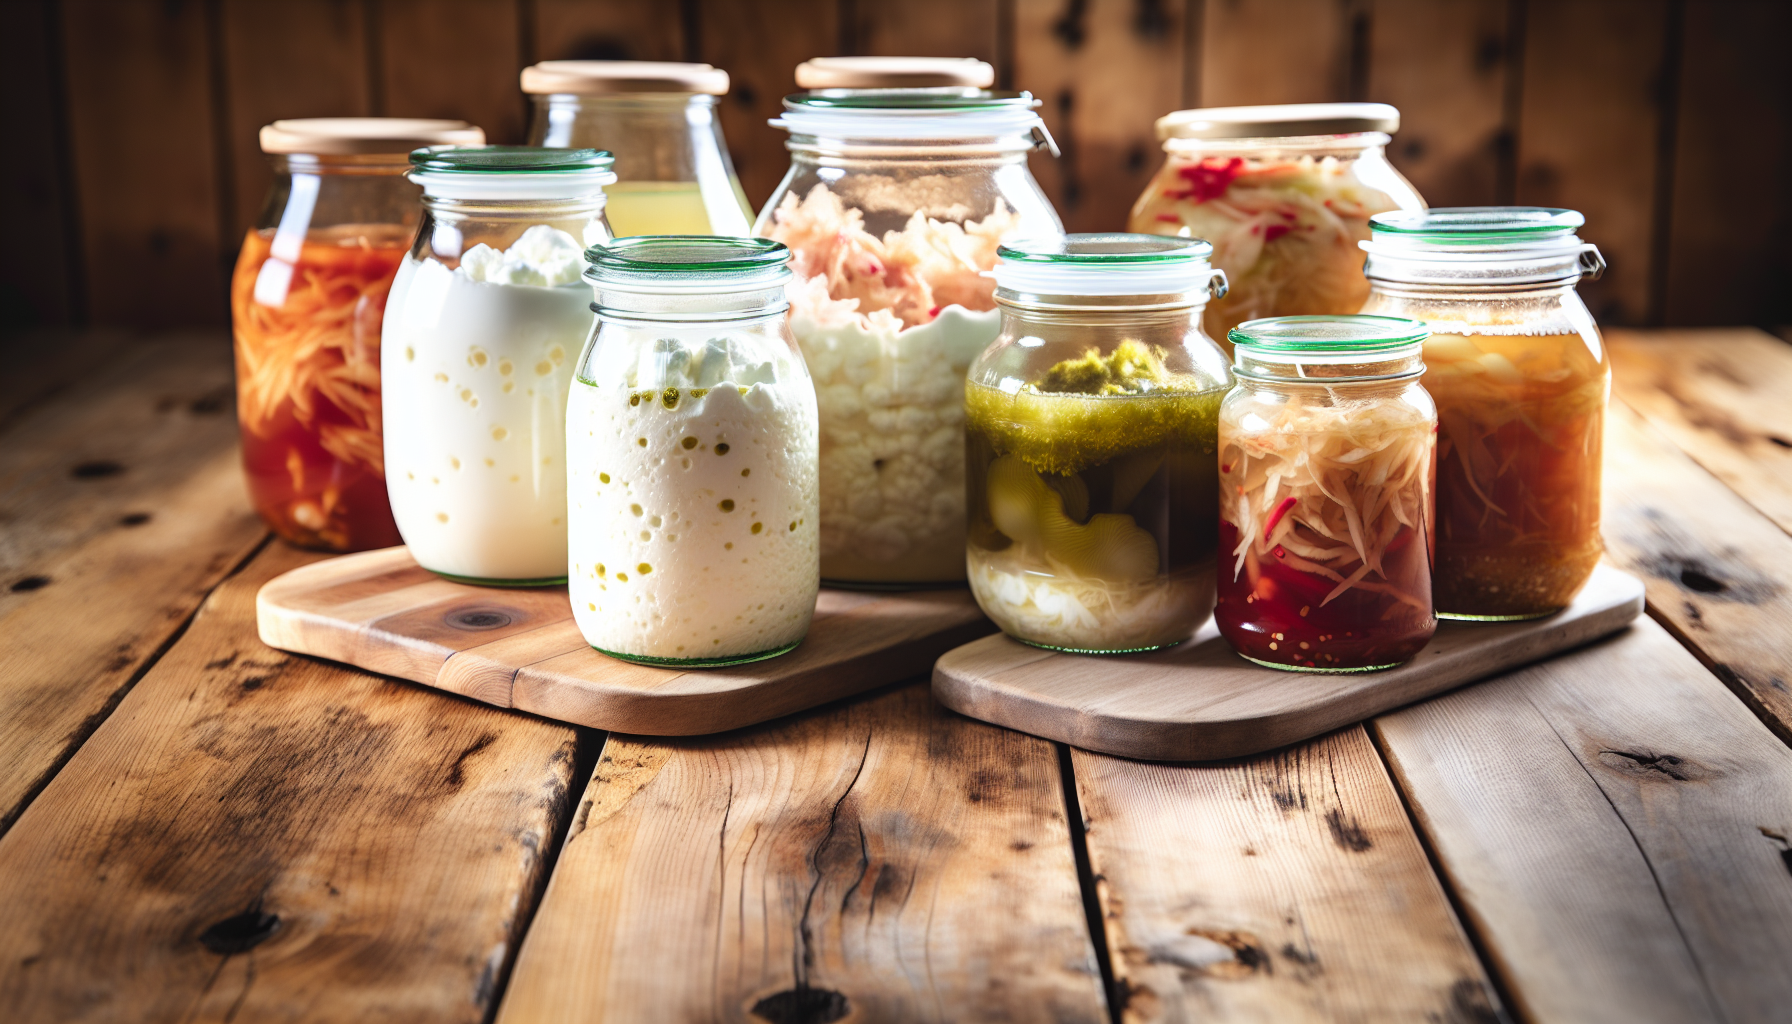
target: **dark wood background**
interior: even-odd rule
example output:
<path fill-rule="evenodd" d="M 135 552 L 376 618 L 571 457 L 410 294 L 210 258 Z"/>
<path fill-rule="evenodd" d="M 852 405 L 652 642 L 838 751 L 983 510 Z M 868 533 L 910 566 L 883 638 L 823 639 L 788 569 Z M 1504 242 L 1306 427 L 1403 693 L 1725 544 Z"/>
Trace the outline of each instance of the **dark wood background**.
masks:
<path fill-rule="evenodd" d="M 526 115 L 516 72 L 535 60 L 566 57 L 706 60 L 731 72 L 735 90 L 724 102 L 726 134 L 750 199 L 762 204 L 786 167 L 782 133 L 766 126 L 802 58 L 835 53 L 972 55 L 994 63 L 1001 85 L 1037 93 L 1063 159 L 1035 158 L 1035 171 L 1072 230 L 1116 229 L 1161 156 L 1151 132 L 1155 116 L 1194 105 L 1365 99 L 1397 104 L 1405 118 L 1390 155 L 1433 205 L 1521 203 L 1579 208 L 1612 268 L 1583 294 L 1609 324 L 1784 324 L 1792 321 L 1788 254 L 1792 72 L 1782 50 L 1792 33 L 1792 3 L 1785 0 L 901 0 L 15 0 L 0 8 L 0 85 L 12 108 L 0 177 L 14 230 L 0 269 L 0 320 L 5 327 L 106 325 L 140 329 L 227 323 L 225 283 L 243 231 L 260 206 L 269 177 L 255 129 L 278 117 L 373 114 L 467 118 L 497 142 L 521 141 Z"/>

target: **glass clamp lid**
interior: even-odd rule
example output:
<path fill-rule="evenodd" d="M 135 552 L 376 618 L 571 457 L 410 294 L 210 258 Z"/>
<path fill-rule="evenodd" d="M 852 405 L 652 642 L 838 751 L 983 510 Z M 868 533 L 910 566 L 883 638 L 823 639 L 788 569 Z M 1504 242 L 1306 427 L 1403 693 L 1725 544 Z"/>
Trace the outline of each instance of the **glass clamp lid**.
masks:
<path fill-rule="evenodd" d="M 1385 212 L 1370 217 L 1372 239 L 1358 244 L 1373 258 L 1453 263 L 1485 263 L 1511 261 L 1528 261 L 1573 255 L 1577 256 L 1579 275 L 1597 280 L 1606 265 L 1596 246 L 1582 242 L 1575 232 L 1586 222 L 1582 214 L 1570 209 L 1534 207 L 1464 207 Z"/>
<path fill-rule="evenodd" d="M 454 199 L 570 199 L 602 194 L 602 187 L 615 182 L 612 154 L 594 149 L 557 149 L 517 146 L 454 147 L 434 146 L 412 151 L 410 178 L 431 196 Z"/>
<path fill-rule="evenodd" d="M 1310 315 L 1273 317 L 1247 321 L 1230 330 L 1228 337 L 1234 346 L 1235 372 L 1248 377 L 1251 363 L 1293 364 L 1298 372 L 1301 364 L 1385 363 L 1419 355 L 1422 344 L 1431 334 L 1427 324 L 1406 318 L 1359 314 L 1353 315 Z"/>
<path fill-rule="evenodd" d="M 1220 140 L 1285 138 L 1381 132 L 1391 134 L 1399 129 L 1398 109 L 1388 104 L 1353 102 L 1220 107 L 1191 109 L 1173 112 L 1158 119 L 1155 126 L 1159 140 L 1186 139 Z"/>
<path fill-rule="evenodd" d="M 633 236 L 591 246 L 586 251 L 586 281 L 598 286 L 608 285 L 631 291 L 719 293 L 779 288 L 789 277 L 789 250 L 784 244 L 766 239 L 686 235 Z"/>
<path fill-rule="evenodd" d="M 830 89 L 796 93 L 784 98 L 785 115 L 767 123 L 797 135 L 843 139 L 896 140 L 961 140 L 1019 135 L 1030 139 L 1029 148 L 1048 148 L 1055 157 L 1060 152 L 1037 112 L 1040 102 L 1030 93 L 969 88 L 887 89 Z"/>
<path fill-rule="evenodd" d="M 1063 297 L 1202 293 L 1191 301 L 1205 303 L 1208 293 L 1217 298 L 1226 294 L 1227 280 L 1223 271 L 1210 267 L 1212 247 L 1207 241 L 1134 233 L 1091 233 L 1054 237 L 1013 239 L 998 247 L 996 268 L 990 272 L 1000 290 L 1015 295 Z"/>

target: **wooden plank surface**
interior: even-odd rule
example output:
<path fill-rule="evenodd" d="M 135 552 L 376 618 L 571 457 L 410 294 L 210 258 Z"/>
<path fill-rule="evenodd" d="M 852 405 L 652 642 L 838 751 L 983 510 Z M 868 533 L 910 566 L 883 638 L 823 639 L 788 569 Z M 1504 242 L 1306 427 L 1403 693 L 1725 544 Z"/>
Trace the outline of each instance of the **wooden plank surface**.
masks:
<path fill-rule="evenodd" d="M 0 904 L 7 907 L 7 926 L 0 930 L 0 999 L 11 1021 L 134 1020 L 301 1020 L 482 1021 L 528 919 L 547 850 L 569 809 L 575 730 L 268 650 L 255 640 L 253 598 L 262 581 L 311 558 L 276 543 L 211 598 L 192 626 L 0 841 Z"/>
<path fill-rule="evenodd" d="M 1104 3 L 1018 4 L 1015 17 L 1015 88 L 1032 91 L 1044 104 L 1041 112 L 1063 155 L 1057 158 L 1042 150 L 1030 156 L 1031 168 L 1058 211 L 1067 231 L 1125 231 L 1130 208 L 1165 158 L 1153 130 L 1156 118 L 1182 106 L 1186 3 L 1174 0 L 1142 6 L 1109 1 Z M 1128 68 L 1126 88 L 1104 87 L 1115 68 Z"/>
<path fill-rule="evenodd" d="M 854 53 L 881 56 L 928 56 L 973 57 L 994 65 L 999 62 L 998 37 L 999 6 L 1011 0 L 910 0 L 902 5 L 852 2 L 845 5 L 850 22 L 846 26 Z"/>
<path fill-rule="evenodd" d="M 1784 952 L 1792 943 L 1792 885 L 1785 856 L 1792 819 L 1792 753 L 1657 624 L 1641 619 L 1629 632 L 1571 655 L 1377 719 L 1373 730 L 1451 888 L 1524 1019 L 1541 1021 L 1765 1021 L 1781 1019 L 1792 1000 L 1792 972 L 1785 971 Z"/>
<path fill-rule="evenodd" d="M 96 727 L 150 658 L 180 630 L 208 591 L 267 535 L 247 503 L 238 462 L 228 342 L 215 334 L 135 340 L 88 367 L 87 378 L 19 419 L 0 436 L 0 611 L 0 830 L 13 820 L 25 801 Z"/>
<path fill-rule="evenodd" d="M 9 233 L 16 239 L 31 239 L 31 245 L 11 245 L 0 257 L 0 357 L 11 359 L 26 352 L 11 336 L 25 329 L 69 325 L 75 321 L 85 281 L 79 265 L 79 240 L 72 228 L 77 227 L 68 163 L 62 11 L 56 3 L 7 4 L 7 30 L 0 38 L 0 89 L 9 97 L 32 97 L 31 101 L 9 104 L 7 160 L 0 162 L 0 193 L 11 197 Z"/>
<path fill-rule="evenodd" d="M 534 26 L 530 62 L 555 59 L 614 59 L 675 61 L 690 60 L 680 7 L 657 0 L 606 0 L 600 4 L 584 0 L 520 0 L 532 14 Z"/>
<path fill-rule="evenodd" d="M 1254 665 L 1235 655 L 1210 621 L 1190 641 L 1170 649 L 1135 655 L 1095 656 L 1058 653 L 1029 646 L 999 634 L 974 641 L 939 658 L 933 673 L 935 698 L 962 714 L 1090 750 L 1148 760 L 1192 761 L 1244 756 L 1299 742 L 1441 692 L 1570 649 L 1620 629 L 1643 612 L 1643 586 L 1637 579 L 1602 565 L 1568 609 L 1543 619 L 1495 624 L 1444 622 L 1422 652 L 1401 667 L 1370 673 L 1290 673 Z"/>
<path fill-rule="evenodd" d="M 1340 101 L 1349 98 L 1349 14 L 1356 5 L 1338 0 L 1204 0 L 1199 98 L 1202 106 L 1219 106 Z"/>
<path fill-rule="evenodd" d="M 1073 861 L 1057 759 L 1050 744 L 955 717 L 932 704 L 924 685 L 912 685 L 777 724 L 703 741 L 651 741 L 611 735 L 585 795 L 498 1015 L 501 1024 L 542 1021 L 1027 1021 L 1107 1021 Z"/>
<path fill-rule="evenodd" d="M 1143 763 L 1072 752 L 1092 867 L 1100 882 L 1106 930 L 1127 1022 L 1190 1021 L 1494 1021 L 1497 998 L 1451 909 L 1377 754 L 1359 725 L 1287 750 L 1231 764 L 1198 767 Z"/>
<path fill-rule="evenodd" d="M 1792 531 L 1792 380 L 1792 345 L 1752 328 L 1610 333 L 1615 395 L 1636 410 L 1709 472 L 1786 530 Z"/>
<path fill-rule="evenodd" d="M 464 119 L 484 129 L 491 144 L 522 144 L 525 140 L 527 102 L 519 87 L 522 51 L 518 5 L 525 0 L 378 0 L 373 12 L 377 20 L 376 56 L 378 112 L 384 116 Z"/>

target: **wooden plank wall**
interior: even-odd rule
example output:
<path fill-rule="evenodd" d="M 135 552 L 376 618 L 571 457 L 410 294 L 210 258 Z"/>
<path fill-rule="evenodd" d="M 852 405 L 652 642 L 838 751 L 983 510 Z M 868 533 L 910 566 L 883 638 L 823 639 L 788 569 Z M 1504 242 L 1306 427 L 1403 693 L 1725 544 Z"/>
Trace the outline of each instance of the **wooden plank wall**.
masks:
<path fill-rule="evenodd" d="M 0 264 L 0 326 L 107 324 L 137 328 L 226 323 L 225 283 L 241 234 L 257 213 L 269 178 L 254 132 L 273 117 L 372 114 L 467 117 L 499 141 L 520 141 L 527 118 L 515 72 L 533 60 L 562 57 L 710 60 L 735 76 L 723 121 L 749 197 L 762 203 L 786 166 L 781 134 L 766 126 L 802 57 L 831 53 L 974 55 L 996 63 L 1000 84 L 1035 91 L 1065 156 L 1034 159 L 1035 171 L 1073 230 L 1115 229 L 1161 157 L 1151 131 L 1156 115 L 1187 105 L 1361 99 L 1394 102 L 1405 115 L 1390 155 L 1434 205 L 1537 203 L 1581 208 L 1612 269 L 1583 292 L 1599 317 L 1612 324 L 1792 323 L 1788 249 L 1775 243 L 1792 224 L 1784 172 L 1792 121 L 1792 79 L 1773 50 L 1792 31 L 1792 4 L 1773 0 L 922 0 L 892 7 L 855 0 L 125 0 L 23 0 L 0 9 L 0 56 L 15 138 L 2 174 L 21 233 Z"/>

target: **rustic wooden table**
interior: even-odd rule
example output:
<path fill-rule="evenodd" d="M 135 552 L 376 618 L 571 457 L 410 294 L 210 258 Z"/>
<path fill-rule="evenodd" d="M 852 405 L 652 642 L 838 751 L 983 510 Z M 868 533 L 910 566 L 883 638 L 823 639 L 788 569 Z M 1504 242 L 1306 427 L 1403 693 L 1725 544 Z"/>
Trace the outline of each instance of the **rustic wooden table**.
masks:
<path fill-rule="evenodd" d="M 1609 559 L 1647 580 L 1651 618 L 1596 646 L 1269 755 L 1213 765 L 1154 765 L 1089 754 L 952 715 L 933 704 L 923 680 L 740 733 L 681 741 L 593 733 L 262 647 L 252 601 L 262 581 L 316 557 L 270 542 L 246 504 L 236 462 L 229 354 L 222 337 L 75 337 L 0 380 L 0 1003 L 7 1020 L 850 1021 L 1785 1021 L 1792 1008 L 1792 448 L 1792 347 L 1750 329 L 1611 334 L 1618 377 L 1607 445 Z"/>

